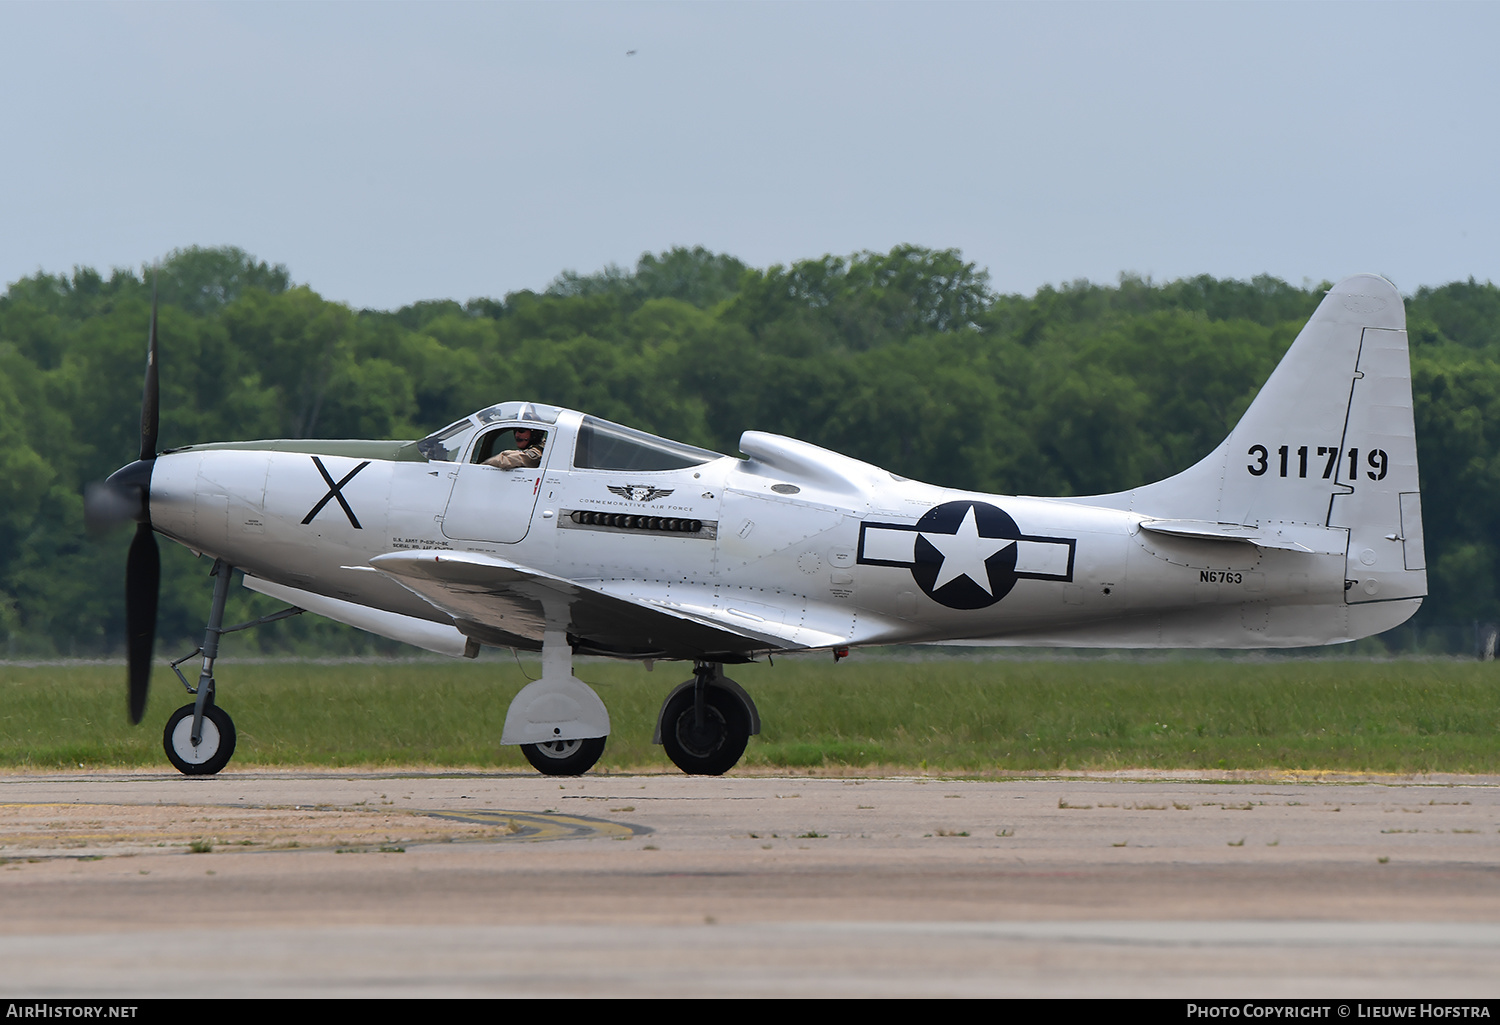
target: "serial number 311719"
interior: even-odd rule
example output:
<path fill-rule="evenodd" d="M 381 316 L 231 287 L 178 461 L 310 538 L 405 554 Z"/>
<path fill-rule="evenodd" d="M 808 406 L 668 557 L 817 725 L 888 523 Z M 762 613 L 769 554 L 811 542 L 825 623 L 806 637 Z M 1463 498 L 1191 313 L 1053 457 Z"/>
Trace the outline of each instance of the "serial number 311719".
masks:
<path fill-rule="evenodd" d="M 1279 477 L 1289 477 L 1294 467 L 1298 478 L 1309 477 L 1309 458 L 1311 446 L 1303 445 L 1293 450 L 1289 445 L 1282 445 L 1277 450 Z M 1379 481 L 1386 477 L 1389 469 L 1389 457 L 1384 449 L 1367 450 L 1365 462 L 1368 468 L 1364 471 L 1369 480 Z M 1339 447 L 1316 446 L 1316 456 L 1326 461 L 1320 466 L 1313 464 L 1315 474 L 1320 468 L 1322 479 L 1332 479 L 1339 468 L 1341 451 Z M 1254 476 L 1264 476 L 1272 466 L 1270 452 L 1265 445 L 1251 445 L 1247 452 L 1255 461 L 1247 464 L 1247 471 Z M 1347 480 L 1352 481 L 1358 478 L 1360 470 L 1360 448 L 1351 446 L 1345 453 L 1348 465 Z"/>

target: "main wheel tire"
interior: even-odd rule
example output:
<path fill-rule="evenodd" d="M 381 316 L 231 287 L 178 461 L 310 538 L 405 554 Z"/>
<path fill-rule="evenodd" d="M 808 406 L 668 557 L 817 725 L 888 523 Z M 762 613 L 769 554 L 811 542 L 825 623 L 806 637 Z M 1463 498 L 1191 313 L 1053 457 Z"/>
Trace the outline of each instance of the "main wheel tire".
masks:
<path fill-rule="evenodd" d="M 216 705 L 210 705 L 205 710 L 200 744 L 195 748 L 191 741 L 192 722 L 195 706 L 190 703 L 176 710 L 168 720 L 163 735 L 165 753 L 173 766 L 185 775 L 212 775 L 223 769 L 233 755 L 237 739 L 235 727 L 229 715 Z"/>
<path fill-rule="evenodd" d="M 523 753 L 532 766 L 545 775 L 558 776 L 575 776 L 583 774 L 595 764 L 604 751 L 607 737 L 600 737 L 520 745 Z"/>
<path fill-rule="evenodd" d="M 711 686 L 706 689 L 703 727 L 699 728 L 696 722 L 694 688 L 686 687 L 669 701 L 662 720 L 662 743 L 670 760 L 687 774 L 721 775 L 733 767 L 742 756 L 750 734 L 749 716 L 742 702 L 729 691 Z"/>

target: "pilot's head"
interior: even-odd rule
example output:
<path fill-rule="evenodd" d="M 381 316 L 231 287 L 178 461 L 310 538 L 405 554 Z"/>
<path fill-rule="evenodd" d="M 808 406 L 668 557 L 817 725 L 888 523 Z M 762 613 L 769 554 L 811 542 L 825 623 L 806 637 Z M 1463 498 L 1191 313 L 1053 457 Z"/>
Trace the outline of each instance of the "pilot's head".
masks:
<path fill-rule="evenodd" d="M 513 430 L 517 448 L 522 450 L 533 447 L 541 447 L 545 437 L 544 432 L 534 430 L 530 428 L 519 427 Z"/>

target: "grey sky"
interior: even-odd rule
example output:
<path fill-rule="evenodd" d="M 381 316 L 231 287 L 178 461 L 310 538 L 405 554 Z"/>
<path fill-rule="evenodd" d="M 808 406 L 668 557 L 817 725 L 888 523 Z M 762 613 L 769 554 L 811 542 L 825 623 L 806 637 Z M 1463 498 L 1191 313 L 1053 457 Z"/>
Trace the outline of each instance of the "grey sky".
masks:
<path fill-rule="evenodd" d="M 234 244 L 280 264 L 327 297 L 374 308 L 543 287 L 564 268 L 587 272 L 676 245 L 703 245 L 758 265 L 905 243 L 960 249 L 1007 292 L 1080 278 L 1276 275 L 1297 283 L 1373 269 L 1406 291 L 1459 278 L 1499 279 L 1500 5 L 1492 4 L 515 4 L 0 4 L 0 20 L 0 282 L 42 270 L 140 265 L 178 246 Z"/>

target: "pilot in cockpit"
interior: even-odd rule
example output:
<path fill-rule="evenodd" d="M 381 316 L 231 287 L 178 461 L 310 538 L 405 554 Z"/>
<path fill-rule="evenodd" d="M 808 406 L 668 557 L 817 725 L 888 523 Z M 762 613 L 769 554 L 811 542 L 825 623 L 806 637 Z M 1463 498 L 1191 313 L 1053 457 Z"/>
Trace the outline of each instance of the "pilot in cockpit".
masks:
<path fill-rule="evenodd" d="M 515 448 L 501 452 L 483 461 L 483 465 L 505 469 L 539 467 L 546 439 L 546 432 L 524 427 L 518 427 L 514 429 Z"/>

